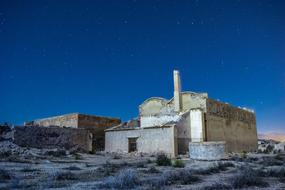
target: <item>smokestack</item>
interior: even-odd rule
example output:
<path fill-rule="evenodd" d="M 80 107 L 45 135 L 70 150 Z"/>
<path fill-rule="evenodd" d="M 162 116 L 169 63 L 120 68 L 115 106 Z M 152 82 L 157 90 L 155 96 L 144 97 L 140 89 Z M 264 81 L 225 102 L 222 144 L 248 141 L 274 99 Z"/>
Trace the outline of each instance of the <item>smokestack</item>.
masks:
<path fill-rule="evenodd" d="M 175 110 L 176 112 L 180 112 L 182 106 L 181 105 L 181 86 L 180 75 L 178 70 L 174 70 L 173 72 L 174 82 L 174 104 Z"/>

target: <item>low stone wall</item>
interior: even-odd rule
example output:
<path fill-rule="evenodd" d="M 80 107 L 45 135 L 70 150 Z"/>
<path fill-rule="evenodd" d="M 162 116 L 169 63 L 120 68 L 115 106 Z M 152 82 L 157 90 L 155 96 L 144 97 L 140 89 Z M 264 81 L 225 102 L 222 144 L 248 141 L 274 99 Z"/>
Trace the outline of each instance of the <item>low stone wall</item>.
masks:
<path fill-rule="evenodd" d="M 225 158 L 225 142 L 223 141 L 220 141 L 216 142 L 195 142 L 189 143 L 189 150 L 190 158 L 200 160 L 219 160 Z"/>
<path fill-rule="evenodd" d="M 84 152 L 88 152 L 92 150 L 92 137 L 91 133 L 87 130 L 83 129 L 68 128 L 52 127 L 44 127 L 28 126 L 24 127 L 15 127 L 14 139 L 14 143 L 20 146 L 26 147 L 43 148 L 64 148 L 68 150 L 75 151 Z"/>

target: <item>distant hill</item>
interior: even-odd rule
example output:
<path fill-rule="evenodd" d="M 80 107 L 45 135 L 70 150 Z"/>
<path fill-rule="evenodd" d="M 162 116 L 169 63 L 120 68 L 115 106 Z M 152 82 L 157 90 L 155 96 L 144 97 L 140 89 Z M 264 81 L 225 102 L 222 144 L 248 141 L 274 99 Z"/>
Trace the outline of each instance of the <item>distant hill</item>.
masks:
<path fill-rule="evenodd" d="M 258 134 L 258 138 L 261 139 L 271 139 L 276 141 L 285 142 L 285 133 L 261 133 L 263 134 Z"/>

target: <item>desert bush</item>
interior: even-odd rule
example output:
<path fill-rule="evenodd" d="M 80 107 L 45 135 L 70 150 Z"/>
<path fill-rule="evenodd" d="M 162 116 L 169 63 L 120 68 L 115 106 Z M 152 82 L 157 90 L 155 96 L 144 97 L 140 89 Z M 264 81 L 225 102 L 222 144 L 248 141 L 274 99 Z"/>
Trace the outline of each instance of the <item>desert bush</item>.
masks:
<path fill-rule="evenodd" d="M 105 177 L 109 176 L 116 172 L 121 168 L 127 166 L 126 163 L 118 164 L 114 164 L 108 161 L 107 160 L 105 164 L 103 164 L 103 166 L 98 168 L 99 172 Z"/>
<path fill-rule="evenodd" d="M 144 162 L 140 162 L 136 164 L 136 167 L 139 168 L 146 168 L 146 164 Z"/>
<path fill-rule="evenodd" d="M 160 173 L 160 172 L 155 166 L 151 166 L 147 171 L 146 169 L 146 173 Z"/>
<path fill-rule="evenodd" d="M 45 151 L 45 155 L 56 157 L 62 157 L 67 155 L 65 150 L 59 149 L 55 149 L 57 150 L 50 150 L 46 152 Z"/>
<path fill-rule="evenodd" d="M 195 173 L 197 174 L 204 175 L 208 175 L 216 173 L 219 173 L 220 171 L 224 171 L 228 169 L 228 167 L 234 167 L 235 165 L 231 162 L 217 162 L 219 163 L 214 163 L 213 165 L 208 168 L 200 170 L 196 170 Z"/>
<path fill-rule="evenodd" d="M 70 166 L 63 169 L 70 170 L 80 170 L 82 169 L 76 166 Z"/>
<path fill-rule="evenodd" d="M 186 169 L 181 169 L 183 170 L 171 171 L 164 173 L 164 176 L 167 182 L 171 184 L 180 183 L 184 185 L 189 184 L 191 184 L 200 180 L 196 175 L 195 177 L 191 171 Z"/>
<path fill-rule="evenodd" d="M 285 183 L 285 178 L 279 178 L 279 180 L 281 183 Z"/>
<path fill-rule="evenodd" d="M 159 166 L 170 166 L 171 164 L 171 159 L 165 154 L 159 154 L 158 156 L 157 154 L 156 160 L 156 164 Z"/>
<path fill-rule="evenodd" d="M 8 171 L 1 169 L 0 170 L 0 181 L 6 180 L 10 180 L 11 178 L 11 176 Z"/>
<path fill-rule="evenodd" d="M 26 167 L 21 170 L 23 172 L 32 172 L 39 171 L 41 170 L 34 168 Z"/>
<path fill-rule="evenodd" d="M 276 160 L 283 161 L 284 161 L 284 157 L 279 154 L 278 154 L 274 157 Z"/>
<path fill-rule="evenodd" d="M 203 187 L 201 190 L 227 190 L 232 189 L 231 186 L 221 182 L 218 182 L 214 183 L 214 184 Z"/>
<path fill-rule="evenodd" d="M 77 153 L 74 153 L 73 155 L 75 160 L 82 160 L 83 159 L 81 155 Z"/>
<path fill-rule="evenodd" d="M 148 178 L 145 182 L 144 180 L 143 184 L 146 185 L 148 190 L 152 190 L 165 189 L 165 187 L 167 180 L 164 176 L 156 176 L 158 177 L 154 177 Z"/>
<path fill-rule="evenodd" d="M 172 166 L 175 167 L 180 168 L 184 168 L 185 166 L 184 162 L 182 160 L 178 159 L 177 159 L 173 161 Z"/>
<path fill-rule="evenodd" d="M 276 157 L 264 157 L 262 161 L 259 163 L 262 164 L 264 166 L 280 166 L 284 164 L 283 161 L 276 159 Z"/>
<path fill-rule="evenodd" d="M 57 174 L 55 179 L 60 181 L 67 180 L 74 180 L 78 179 L 76 175 L 74 173 L 70 172 L 62 172 Z"/>
<path fill-rule="evenodd" d="M 280 167 L 282 168 L 273 168 L 266 170 L 260 170 L 258 173 L 259 176 L 264 177 L 274 177 L 281 178 L 285 178 L 285 167 Z"/>
<path fill-rule="evenodd" d="M 120 170 L 119 174 L 108 178 L 101 184 L 100 183 L 100 188 L 120 189 L 128 189 L 136 187 L 138 184 L 139 186 L 139 180 L 138 176 L 137 171 L 136 171 L 132 169 L 126 169 L 121 171 Z"/>
<path fill-rule="evenodd" d="M 229 183 L 231 183 L 232 187 L 236 189 L 239 188 L 250 187 L 254 186 L 259 187 L 268 187 L 269 184 L 261 179 L 258 175 L 258 171 L 252 169 L 248 166 L 247 166 L 240 168 L 239 172 L 235 175 L 229 179 Z"/>
<path fill-rule="evenodd" d="M 274 148 L 274 146 L 272 145 L 268 145 L 264 151 L 263 153 L 268 154 L 272 152 Z"/>
<path fill-rule="evenodd" d="M 119 154 L 115 153 L 113 154 L 112 155 L 112 159 L 121 159 L 122 158 Z"/>

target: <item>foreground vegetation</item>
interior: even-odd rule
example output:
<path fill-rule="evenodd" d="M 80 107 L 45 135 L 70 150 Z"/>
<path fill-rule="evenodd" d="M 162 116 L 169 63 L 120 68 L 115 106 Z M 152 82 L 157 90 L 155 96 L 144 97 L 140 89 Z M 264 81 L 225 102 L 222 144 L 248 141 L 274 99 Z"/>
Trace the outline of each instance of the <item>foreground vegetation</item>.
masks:
<path fill-rule="evenodd" d="M 68 189 L 72 188 L 77 189 L 171 189 L 179 188 L 209 190 L 225 189 L 260 188 L 285 188 L 285 166 L 284 164 L 285 156 L 281 154 L 275 155 L 256 155 L 252 156 L 236 155 L 227 160 L 210 162 L 204 161 L 194 161 L 186 158 L 170 159 L 167 155 L 161 154 L 156 156 L 136 155 L 103 154 L 66 154 L 62 152 L 49 152 L 39 160 L 29 160 L 15 155 L 1 158 L 0 167 L 0 189 L 36 189 L 55 188 Z"/>

